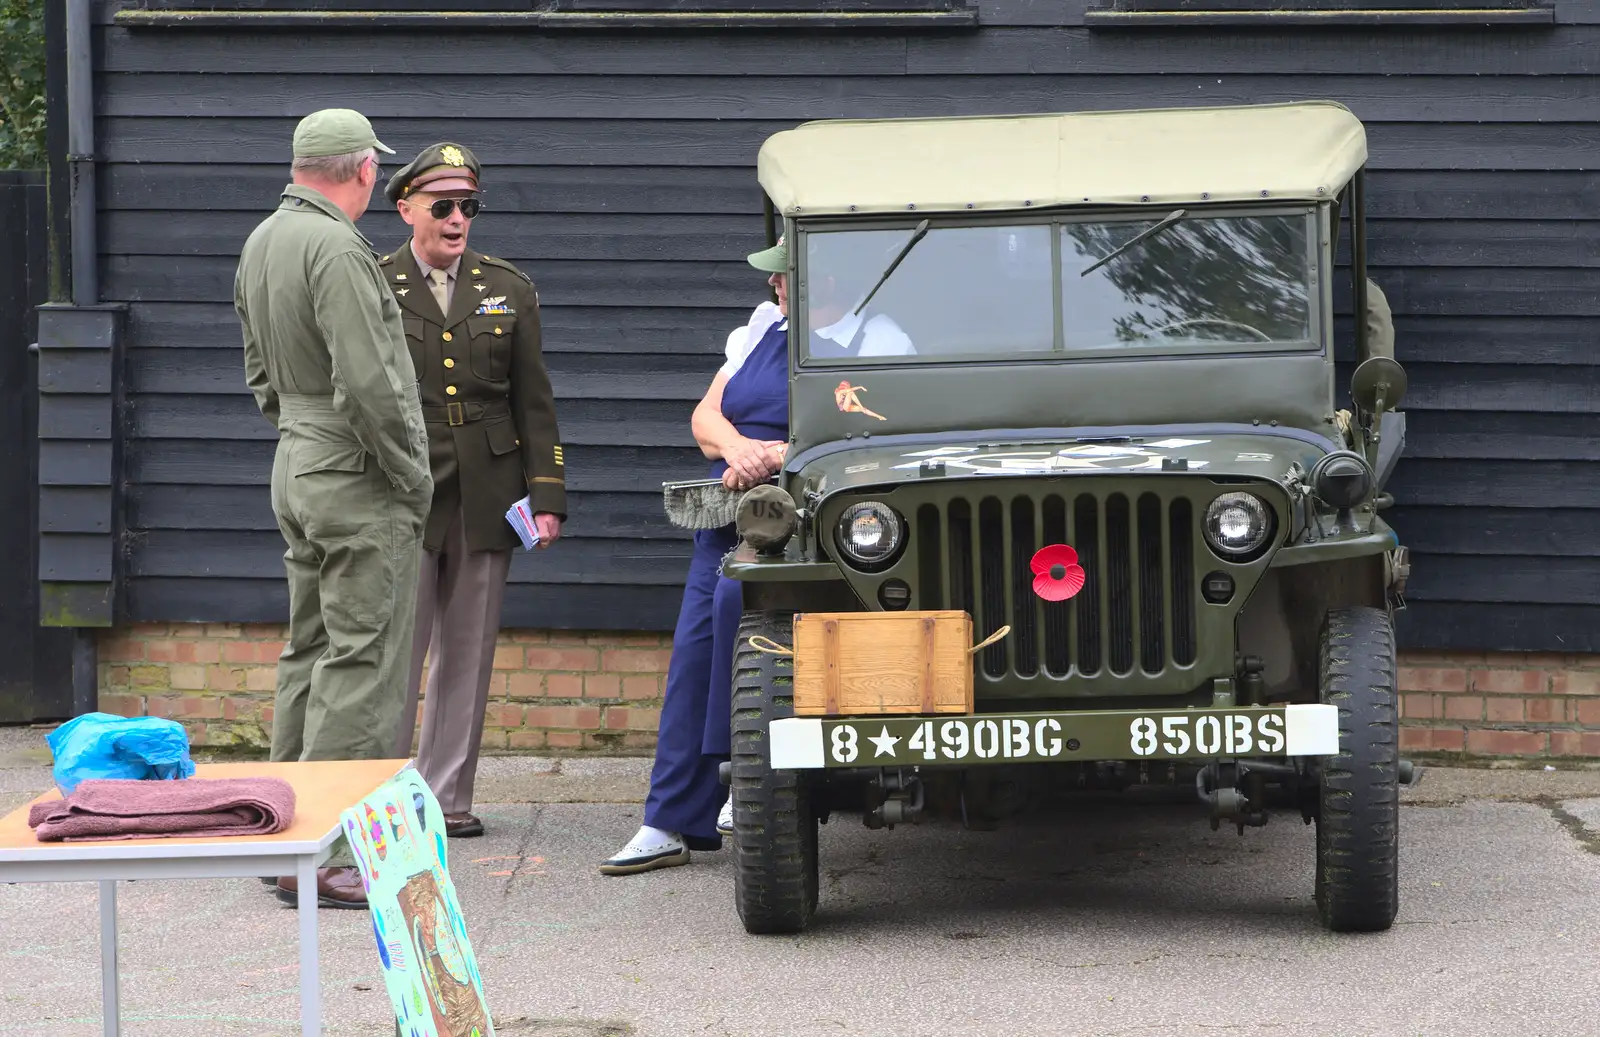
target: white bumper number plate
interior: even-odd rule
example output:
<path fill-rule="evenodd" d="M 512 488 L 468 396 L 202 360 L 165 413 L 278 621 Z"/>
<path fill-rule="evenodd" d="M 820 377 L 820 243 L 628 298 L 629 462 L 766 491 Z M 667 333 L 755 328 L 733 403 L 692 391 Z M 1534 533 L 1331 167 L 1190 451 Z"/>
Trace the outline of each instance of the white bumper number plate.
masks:
<path fill-rule="evenodd" d="M 1205 759 L 1219 757 L 1281 757 L 1330 755 L 1338 753 L 1338 710 L 1333 705 L 1308 705 L 1145 711 L 1071 712 L 944 717 L 790 718 L 776 721 L 770 726 L 771 766 L 777 769 L 934 765 L 960 766 L 1073 759 L 1090 760 Z"/>

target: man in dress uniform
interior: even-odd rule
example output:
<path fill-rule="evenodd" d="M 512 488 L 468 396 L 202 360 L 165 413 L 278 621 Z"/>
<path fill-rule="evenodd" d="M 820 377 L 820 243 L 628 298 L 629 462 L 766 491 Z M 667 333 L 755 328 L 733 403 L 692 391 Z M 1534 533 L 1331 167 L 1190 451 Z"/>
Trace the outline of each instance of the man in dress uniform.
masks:
<path fill-rule="evenodd" d="M 244 244 L 235 279 L 234 304 L 242 326 L 245 378 L 263 415 L 280 431 L 271 476 L 271 502 L 284 540 L 290 616 L 289 638 L 278 663 L 271 750 L 273 761 L 391 758 L 410 661 L 419 543 L 433 486 L 411 352 L 406 347 L 400 314 L 371 246 L 353 223 L 366 211 L 378 176 L 378 150 L 391 154 L 359 112 L 332 108 L 305 117 L 294 131 L 292 177 L 275 211 L 259 224 Z M 317 894 L 323 906 L 367 908 L 360 876 L 353 866 L 320 868 Z M 276 881 L 279 898 L 297 902 L 297 881 L 292 875 Z M 353 859 L 341 845 L 331 859 Z"/>
<path fill-rule="evenodd" d="M 418 769 L 440 802 L 449 837 L 481 835 L 483 823 L 471 813 L 475 772 L 504 590 L 513 551 L 521 542 L 505 515 L 526 494 L 543 549 L 559 538 L 566 509 L 564 464 L 550 384 L 542 359 L 538 294 L 530 279 L 508 262 L 468 248 L 468 231 L 479 210 L 480 164 L 468 147 L 442 142 L 426 148 L 391 179 L 384 192 L 413 231 L 410 240 L 378 262 L 404 314 L 405 336 L 418 373 L 434 488 L 424 539 L 408 700 L 396 746 L 397 756 L 409 756 L 424 658 L 431 651 L 425 712 L 417 754 Z"/>

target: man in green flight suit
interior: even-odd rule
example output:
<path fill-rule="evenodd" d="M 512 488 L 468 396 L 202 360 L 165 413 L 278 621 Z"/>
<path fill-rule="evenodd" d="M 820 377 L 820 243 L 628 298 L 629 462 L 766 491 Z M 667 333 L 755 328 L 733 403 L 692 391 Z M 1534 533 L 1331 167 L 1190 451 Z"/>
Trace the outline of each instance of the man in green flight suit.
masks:
<path fill-rule="evenodd" d="M 389 758 L 401 716 L 411 651 L 421 533 L 433 487 L 416 378 L 397 307 L 369 242 L 353 224 L 366 210 L 379 175 L 377 151 L 394 154 L 376 138 L 367 118 L 350 109 L 327 109 L 303 118 L 294 133 L 292 176 L 277 209 L 258 225 L 243 247 L 235 282 L 235 307 L 242 326 L 246 380 L 262 413 L 280 431 L 271 480 L 271 500 L 286 547 L 290 632 L 278 665 L 271 752 L 273 761 Z M 366 908 L 366 897 L 355 867 L 320 868 L 317 895 L 324 906 Z M 291 875 L 277 882 L 279 898 L 297 902 L 297 884 Z"/>
<path fill-rule="evenodd" d="M 384 192 L 413 231 L 408 241 L 378 262 L 403 312 L 405 334 L 419 378 L 434 484 L 432 507 L 426 524 L 408 693 L 395 755 L 409 756 L 425 656 L 428 662 L 426 706 L 416 757 L 418 769 L 439 801 L 449 837 L 479 836 L 483 823 L 471 812 L 477 762 L 505 588 L 513 552 L 520 542 L 505 513 L 525 496 L 543 549 L 559 538 L 566 509 L 564 462 L 550 384 L 542 356 L 539 299 L 532 281 L 509 262 L 471 249 L 467 237 L 479 209 L 481 164 L 469 148 L 443 141 L 426 148 L 394 175 Z"/>

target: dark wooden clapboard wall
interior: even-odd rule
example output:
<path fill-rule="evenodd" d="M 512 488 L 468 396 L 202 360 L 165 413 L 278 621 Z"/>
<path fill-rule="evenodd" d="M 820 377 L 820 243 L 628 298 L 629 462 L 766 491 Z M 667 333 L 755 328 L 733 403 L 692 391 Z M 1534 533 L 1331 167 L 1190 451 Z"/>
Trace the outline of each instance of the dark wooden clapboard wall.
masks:
<path fill-rule="evenodd" d="M 1335 98 L 1368 123 L 1371 155 L 1371 263 L 1397 314 L 1398 354 L 1411 373 L 1409 449 L 1398 473 L 1393 520 L 1416 553 L 1402 636 L 1410 647 L 1600 651 L 1600 172 L 1600 27 L 1595 0 L 1556 0 L 1556 25 L 1132 29 L 1087 28 L 1082 1 L 996 0 L 982 4 L 977 30 L 477 31 L 448 25 L 390 30 L 115 27 L 109 3 L 96 16 L 104 295 L 132 303 L 127 376 L 128 599 L 135 619 L 277 621 L 285 615 L 281 551 L 266 492 L 274 435 L 245 392 L 229 291 L 238 247 L 285 182 L 293 123 L 315 107 L 345 104 L 365 111 L 402 161 L 438 138 L 466 141 L 486 164 L 487 209 L 474 228 L 474 245 L 519 262 L 539 284 L 572 492 L 571 538 L 554 551 L 516 559 L 506 625 L 667 629 L 674 617 L 689 542 L 661 519 L 658 483 L 704 471 L 687 429 L 691 407 L 715 370 L 724 335 L 766 291 L 741 257 L 763 243 L 754 156 L 766 135 L 810 118 L 990 113 Z M 398 217 L 378 211 L 361 224 L 382 250 L 404 239 Z"/>

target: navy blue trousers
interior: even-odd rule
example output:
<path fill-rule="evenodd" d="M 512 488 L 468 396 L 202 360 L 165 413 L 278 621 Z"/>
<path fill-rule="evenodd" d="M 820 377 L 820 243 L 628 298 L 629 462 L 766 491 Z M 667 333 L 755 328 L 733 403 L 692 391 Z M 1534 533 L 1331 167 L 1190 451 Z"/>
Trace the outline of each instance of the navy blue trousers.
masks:
<path fill-rule="evenodd" d="M 658 829 L 682 833 L 691 849 L 719 849 L 722 843 L 714 823 L 728 792 L 718 779 L 719 764 L 729 758 L 732 666 L 742 602 L 739 583 L 719 576 L 722 557 L 738 543 L 732 526 L 698 532 L 674 636 L 644 823 Z"/>

